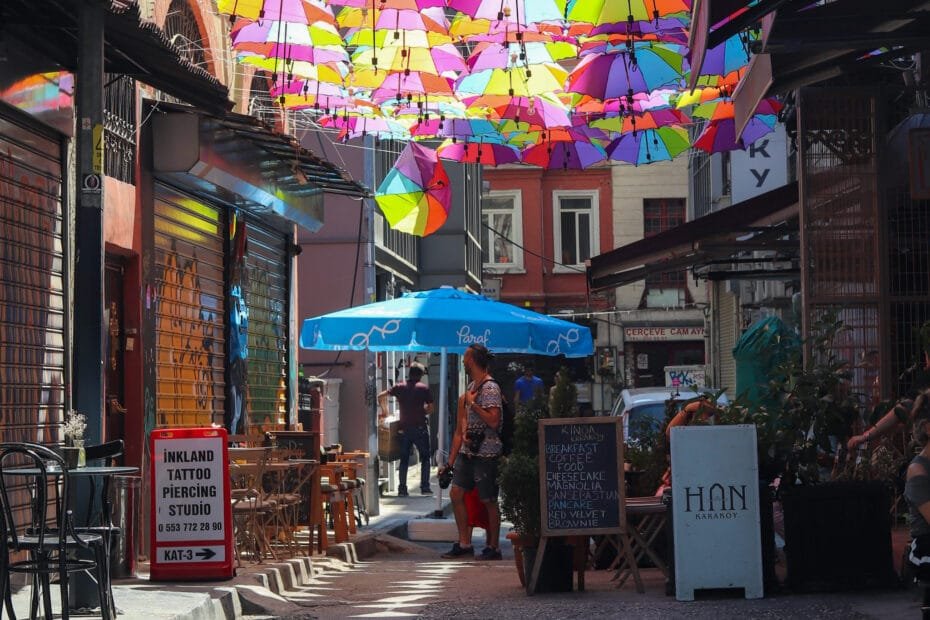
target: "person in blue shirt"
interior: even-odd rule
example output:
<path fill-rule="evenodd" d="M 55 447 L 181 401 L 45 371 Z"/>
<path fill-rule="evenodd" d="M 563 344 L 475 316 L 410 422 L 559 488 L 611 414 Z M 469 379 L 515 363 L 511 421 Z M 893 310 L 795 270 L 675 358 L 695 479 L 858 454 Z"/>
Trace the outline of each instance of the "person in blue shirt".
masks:
<path fill-rule="evenodd" d="M 517 406 L 524 405 L 536 397 L 544 392 L 544 382 L 538 377 L 533 374 L 533 367 L 530 365 L 526 365 L 523 370 L 524 374 L 515 381 L 514 405 Z"/>

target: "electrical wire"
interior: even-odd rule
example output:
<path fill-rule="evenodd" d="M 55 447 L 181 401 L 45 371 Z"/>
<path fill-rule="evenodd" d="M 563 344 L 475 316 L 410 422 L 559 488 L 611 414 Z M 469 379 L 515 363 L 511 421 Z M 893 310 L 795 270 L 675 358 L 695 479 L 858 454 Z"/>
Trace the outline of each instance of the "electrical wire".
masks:
<path fill-rule="evenodd" d="M 499 231 L 495 229 L 483 221 L 482 226 L 486 228 L 515 247 L 519 248 L 525 252 L 536 257 L 540 258 L 553 264 L 580 273 L 586 273 L 586 270 L 579 268 L 575 266 L 562 263 L 541 254 L 537 253 L 514 241 Z"/>

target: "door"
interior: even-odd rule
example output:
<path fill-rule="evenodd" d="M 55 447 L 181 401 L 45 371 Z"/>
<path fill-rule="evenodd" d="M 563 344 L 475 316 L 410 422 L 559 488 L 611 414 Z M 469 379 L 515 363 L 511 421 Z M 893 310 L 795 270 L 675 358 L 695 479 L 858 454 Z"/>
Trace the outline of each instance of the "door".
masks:
<path fill-rule="evenodd" d="M 108 327 L 106 331 L 105 380 L 104 388 L 105 402 L 104 440 L 107 441 L 125 437 L 124 376 L 124 324 L 123 283 L 125 271 L 124 258 L 107 254 L 105 266 L 105 320 Z"/>

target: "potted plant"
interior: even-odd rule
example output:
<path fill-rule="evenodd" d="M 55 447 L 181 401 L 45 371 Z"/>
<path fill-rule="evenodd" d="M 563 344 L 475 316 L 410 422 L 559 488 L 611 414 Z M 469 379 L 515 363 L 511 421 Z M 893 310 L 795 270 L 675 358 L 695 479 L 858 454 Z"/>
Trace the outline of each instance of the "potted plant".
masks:
<path fill-rule="evenodd" d="M 521 584 L 525 586 L 527 581 L 526 566 L 532 567 L 541 532 L 538 439 L 538 420 L 547 417 L 572 417 L 577 414 L 577 391 L 564 367 L 556 376 L 556 382 L 547 401 L 540 395 L 518 411 L 515 421 L 512 453 L 501 462 L 498 481 L 501 493 L 500 509 L 504 518 L 513 524 L 513 529 L 507 536 L 513 545 L 516 565 Z M 551 550 L 553 557 L 561 551 L 558 546 L 549 544 L 547 548 L 547 560 Z M 570 583 L 571 562 L 563 568 L 568 569 Z M 537 591 L 545 591 L 545 585 L 538 585 Z M 541 584 L 547 582 L 547 577 L 540 577 Z"/>
<path fill-rule="evenodd" d="M 803 344 L 789 353 L 770 375 L 767 396 L 763 404 L 748 406 L 738 400 L 718 417 L 718 423 L 752 423 L 757 429 L 761 478 L 777 485 L 777 500 L 781 502 L 785 526 L 785 550 L 789 587 L 806 590 L 888 584 L 893 578 L 890 527 L 890 491 L 883 482 L 872 480 L 835 480 L 835 475 L 854 421 L 858 415 L 859 398 L 850 388 L 851 365 L 838 355 L 834 342 L 847 328 L 832 314 L 826 313 L 812 325 L 811 334 Z"/>
<path fill-rule="evenodd" d="M 84 435 L 87 425 L 86 420 L 86 416 L 76 411 L 69 411 L 62 426 L 62 431 L 64 438 L 65 444 L 62 449 L 63 457 L 68 467 L 72 469 L 75 468 L 84 467 L 86 463 L 86 459 L 84 443 Z"/>

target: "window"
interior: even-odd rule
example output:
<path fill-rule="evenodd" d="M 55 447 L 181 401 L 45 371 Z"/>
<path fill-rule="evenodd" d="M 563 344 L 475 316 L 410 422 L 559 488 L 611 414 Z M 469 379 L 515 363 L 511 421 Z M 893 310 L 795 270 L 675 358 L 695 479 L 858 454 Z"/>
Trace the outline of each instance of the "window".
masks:
<path fill-rule="evenodd" d="M 555 259 L 559 264 L 555 265 L 554 271 L 576 271 L 562 266 L 583 266 L 584 262 L 598 252 L 598 225 L 597 221 L 598 205 L 598 191 L 589 192 L 553 192 L 553 198 L 555 229 Z"/>
<path fill-rule="evenodd" d="M 662 198 L 660 199 L 644 199 L 644 237 L 650 237 L 685 223 L 686 211 L 686 198 Z M 686 287 L 686 271 L 678 270 L 649 275 L 646 279 L 647 290 L 651 288 L 658 289 L 680 289 Z"/>
<path fill-rule="evenodd" d="M 522 237 L 522 219 L 521 192 L 491 192 L 483 196 L 481 209 L 482 227 L 481 233 L 482 245 L 482 260 L 484 267 L 498 269 L 513 269 L 518 270 L 523 268 Z"/>

